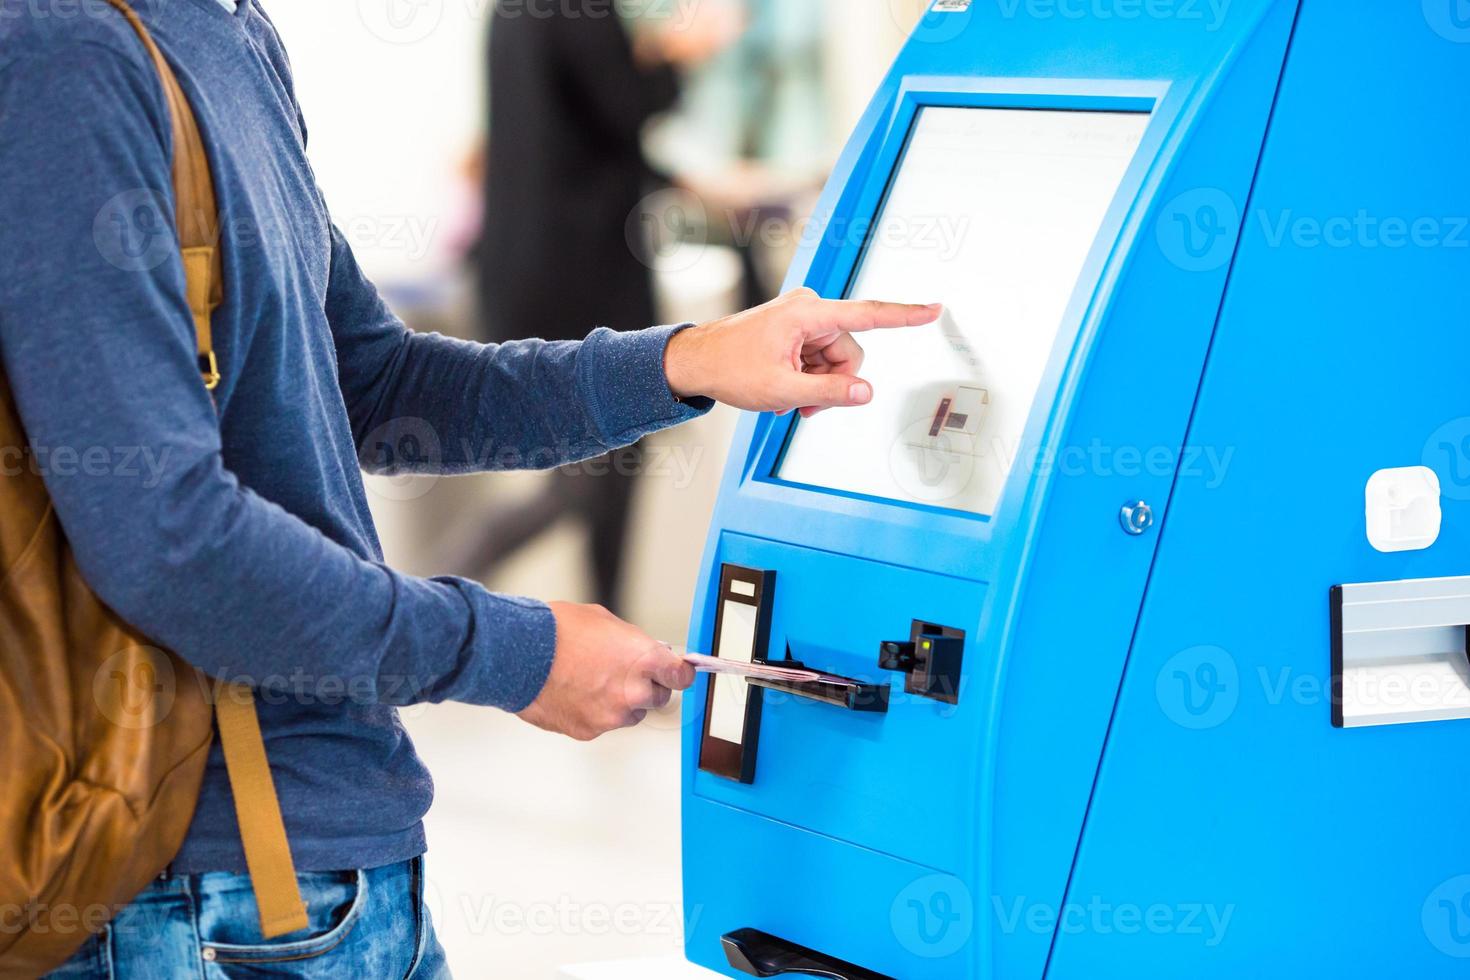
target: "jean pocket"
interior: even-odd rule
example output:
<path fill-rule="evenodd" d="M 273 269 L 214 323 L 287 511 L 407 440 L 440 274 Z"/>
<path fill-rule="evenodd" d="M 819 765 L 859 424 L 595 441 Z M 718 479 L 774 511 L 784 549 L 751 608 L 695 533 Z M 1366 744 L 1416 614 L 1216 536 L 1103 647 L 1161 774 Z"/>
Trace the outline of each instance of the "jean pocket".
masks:
<path fill-rule="evenodd" d="M 311 925 L 306 929 L 270 942 L 250 943 L 231 941 L 246 931 L 254 935 L 259 929 L 252 919 L 257 914 L 252 892 L 245 902 L 237 888 L 248 887 L 248 878 L 212 889 L 207 875 L 201 885 L 199 916 L 200 922 L 201 955 L 206 964 L 218 967 L 225 976 L 252 975 L 254 966 L 278 975 L 309 976 L 319 960 L 343 945 L 361 918 L 368 891 L 365 873 L 358 870 L 339 873 L 308 873 L 297 876 Z"/>

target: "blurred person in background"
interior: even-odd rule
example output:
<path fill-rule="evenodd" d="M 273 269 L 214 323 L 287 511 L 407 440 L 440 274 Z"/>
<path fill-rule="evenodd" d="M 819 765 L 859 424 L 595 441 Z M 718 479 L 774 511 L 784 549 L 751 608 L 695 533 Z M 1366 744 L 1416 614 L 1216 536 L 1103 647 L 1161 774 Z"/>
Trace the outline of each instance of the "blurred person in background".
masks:
<path fill-rule="evenodd" d="M 478 253 L 481 338 L 498 342 L 536 336 L 550 340 L 577 340 L 598 325 L 624 331 L 656 322 L 651 263 L 633 217 L 643 196 L 661 180 L 644 158 L 640 140 L 645 123 L 678 100 L 680 70 L 705 60 L 739 36 L 738 6 L 724 0 L 691 4 L 685 0 L 650 11 L 636 32 L 624 21 L 614 0 L 583 0 L 554 4 L 528 0 L 499 0 L 492 17 L 488 46 L 489 137 L 484 170 L 484 222 Z M 588 523 L 595 598 L 610 609 L 617 606 L 620 567 L 635 480 L 642 466 L 641 446 L 635 444 L 571 470 L 556 471 L 550 490 L 521 506 L 496 514 L 451 564 L 466 575 L 482 574 L 569 514 L 580 514 Z"/>
<path fill-rule="evenodd" d="M 837 143 L 830 116 L 825 35 L 830 19 L 851 15 L 846 7 L 834 11 L 833 0 L 740 0 L 746 28 L 735 42 L 689 73 L 678 108 L 653 123 L 644 140 L 650 158 L 658 168 L 675 175 L 694 218 L 659 228 L 674 239 L 682 232 L 699 243 L 732 248 L 741 262 L 741 306 L 756 305 L 773 297 L 800 241 L 797 216 L 809 213 L 830 168 Z M 660 255 L 678 243 L 660 242 Z"/>

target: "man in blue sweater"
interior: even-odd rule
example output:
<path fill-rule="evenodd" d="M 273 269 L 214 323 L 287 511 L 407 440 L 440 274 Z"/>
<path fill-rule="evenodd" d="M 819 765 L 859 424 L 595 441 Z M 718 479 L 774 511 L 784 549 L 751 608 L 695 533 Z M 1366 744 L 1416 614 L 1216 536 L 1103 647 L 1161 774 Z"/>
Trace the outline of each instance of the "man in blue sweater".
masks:
<path fill-rule="evenodd" d="M 453 700 L 515 712 L 530 723 L 583 740 L 634 723 L 694 680 L 690 669 L 646 634 L 599 608 L 492 594 L 466 579 L 415 579 L 384 566 L 368 509 L 359 465 L 461 473 L 531 461 L 542 467 L 599 454 L 700 414 L 716 399 L 746 410 L 779 411 L 860 404 L 871 398 L 850 331 L 933 321 L 936 308 L 820 300 L 804 290 L 721 322 L 618 333 L 598 328 L 582 342 L 525 341 L 490 347 L 410 332 L 383 304 L 328 214 L 306 158 L 307 136 L 284 51 L 258 0 L 134 2 L 179 77 L 203 129 L 221 211 L 225 300 L 212 322 L 224 378 L 210 397 L 200 383 L 172 225 L 169 119 L 160 83 L 137 38 L 117 12 L 94 0 L 60 6 L 0 0 L 0 356 L 59 516 L 90 585 L 119 615 L 211 676 L 245 678 L 259 690 L 263 730 L 312 925 L 303 933 L 261 943 L 223 762 L 216 745 L 189 836 L 170 869 L 59 975 L 134 978 L 219 974 L 221 963 L 269 963 L 275 975 L 437 976 L 445 969 L 419 895 L 431 782 L 397 718 L 398 705 Z M 431 430 L 440 450 L 406 458 L 383 458 L 376 447 Z"/>

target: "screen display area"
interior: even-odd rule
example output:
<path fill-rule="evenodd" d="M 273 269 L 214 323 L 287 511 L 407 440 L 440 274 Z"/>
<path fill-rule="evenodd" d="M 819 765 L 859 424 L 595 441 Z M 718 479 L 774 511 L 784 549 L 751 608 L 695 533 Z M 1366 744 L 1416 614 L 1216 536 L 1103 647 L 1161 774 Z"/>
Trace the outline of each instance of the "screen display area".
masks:
<path fill-rule="evenodd" d="M 1147 113 L 932 107 L 920 111 L 848 291 L 849 298 L 946 304 L 939 323 L 917 328 L 875 330 L 857 336 L 867 354 L 862 373 L 873 384 L 874 398 L 866 406 L 830 410 L 796 423 L 775 475 L 790 482 L 989 515 L 1019 454 L 1025 423 L 1079 273 L 1148 122 Z"/>

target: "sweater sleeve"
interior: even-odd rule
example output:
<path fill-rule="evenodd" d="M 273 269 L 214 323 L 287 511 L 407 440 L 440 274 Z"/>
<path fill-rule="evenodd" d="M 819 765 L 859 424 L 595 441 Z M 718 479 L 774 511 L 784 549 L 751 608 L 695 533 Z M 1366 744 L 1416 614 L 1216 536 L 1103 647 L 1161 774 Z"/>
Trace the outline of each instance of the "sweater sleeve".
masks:
<path fill-rule="evenodd" d="M 358 265 L 342 234 L 334 226 L 327 312 L 337 349 L 339 377 L 356 441 L 362 446 L 367 433 L 392 432 L 396 419 L 431 426 L 438 448 L 432 456 L 375 455 L 370 445 L 362 457 L 364 465 L 377 472 L 441 472 L 548 468 L 598 455 L 707 412 L 714 404 L 706 398 L 679 400 L 669 390 L 663 364 L 666 345 L 683 324 L 620 332 L 599 327 L 582 342 L 531 340 L 484 344 L 410 331 L 387 307 Z"/>

